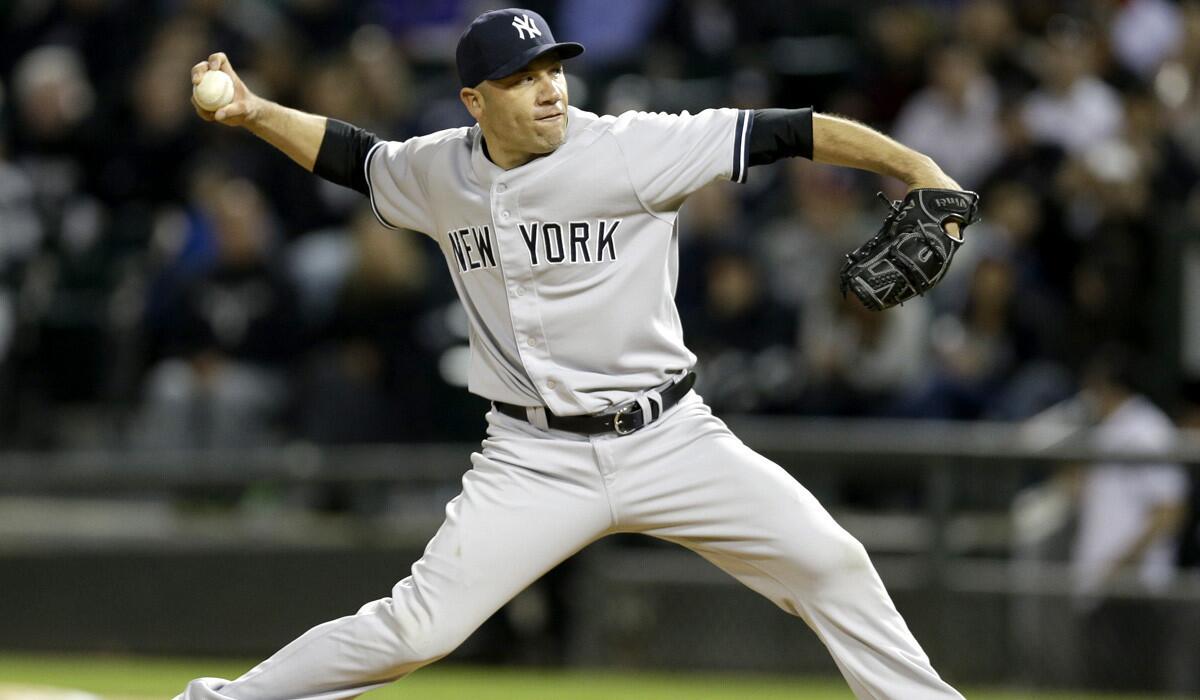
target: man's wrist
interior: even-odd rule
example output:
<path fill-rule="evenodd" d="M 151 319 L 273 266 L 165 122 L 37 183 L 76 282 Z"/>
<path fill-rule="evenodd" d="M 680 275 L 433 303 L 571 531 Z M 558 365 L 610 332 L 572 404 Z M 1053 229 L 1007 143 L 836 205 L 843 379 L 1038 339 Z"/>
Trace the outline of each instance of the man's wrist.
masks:
<path fill-rule="evenodd" d="M 901 178 L 911 189 L 926 188 L 936 188 L 961 189 L 956 182 L 949 178 L 931 158 L 922 154 L 915 154 L 913 161 L 907 169 L 907 175 Z"/>
<path fill-rule="evenodd" d="M 243 120 L 243 125 L 249 130 L 255 133 L 266 124 L 269 119 L 272 108 L 278 108 L 278 105 L 255 95 L 248 95 L 246 99 L 246 104 L 247 110 Z"/>
<path fill-rule="evenodd" d="M 901 173 L 900 178 L 911 189 L 915 190 L 919 187 L 940 187 L 943 180 L 947 179 L 941 168 L 938 168 L 933 158 L 922 154 L 913 154 L 912 160 L 905 163 L 904 173 Z"/>

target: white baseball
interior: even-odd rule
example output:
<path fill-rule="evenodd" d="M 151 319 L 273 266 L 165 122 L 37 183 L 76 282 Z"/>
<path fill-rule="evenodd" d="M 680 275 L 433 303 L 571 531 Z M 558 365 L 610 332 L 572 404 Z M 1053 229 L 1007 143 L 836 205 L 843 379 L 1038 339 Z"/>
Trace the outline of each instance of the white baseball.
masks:
<path fill-rule="evenodd" d="M 215 111 L 232 102 L 234 95 L 234 85 L 230 76 L 219 70 L 209 70 L 203 76 L 200 82 L 194 86 L 193 92 L 197 103 L 204 109 L 210 111 Z"/>

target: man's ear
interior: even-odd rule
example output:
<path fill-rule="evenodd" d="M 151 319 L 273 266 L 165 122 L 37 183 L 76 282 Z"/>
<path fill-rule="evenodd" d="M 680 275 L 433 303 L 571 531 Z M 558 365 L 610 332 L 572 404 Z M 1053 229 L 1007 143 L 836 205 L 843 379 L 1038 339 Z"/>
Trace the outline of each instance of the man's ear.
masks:
<path fill-rule="evenodd" d="M 483 113 L 483 97 L 480 91 L 473 88 L 465 87 L 460 90 L 460 99 L 468 111 L 475 120 L 479 121 Z"/>

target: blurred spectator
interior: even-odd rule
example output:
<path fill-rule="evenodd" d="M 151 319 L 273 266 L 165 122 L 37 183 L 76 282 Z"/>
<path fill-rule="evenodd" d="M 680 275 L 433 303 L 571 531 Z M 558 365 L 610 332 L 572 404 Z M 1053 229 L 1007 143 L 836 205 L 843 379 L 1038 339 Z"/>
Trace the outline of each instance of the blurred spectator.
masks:
<path fill-rule="evenodd" d="M 439 60 L 452 63 L 455 44 L 465 25 L 476 14 L 485 10 L 472 0 L 368 0 L 372 13 L 380 17 L 383 24 L 397 37 L 408 54 L 418 59 L 428 61 Z M 529 8 L 540 12 L 539 6 Z"/>
<path fill-rule="evenodd" d="M 1132 606 L 1110 595 L 1122 586 L 1132 586 L 1147 592 L 1162 592 L 1176 574 L 1176 536 L 1184 517 L 1189 478 L 1179 464 L 1111 462 L 1091 465 L 1080 473 L 1078 529 L 1071 556 L 1080 608 L 1086 612 L 1084 640 L 1086 667 L 1091 685 L 1108 689 L 1147 687 L 1163 675 L 1164 650 L 1171 624 L 1156 608 L 1143 605 Z M 1124 350 L 1105 348 L 1090 363 L 1084 375 L 1083 400 L 1097 426 L 1096 449 L 1117 453 L 1131 450 L 1166 452 L 1171 448 L 1177 431 L 1167 416 L 1136 389 L 1133 360 Z M 1131 634 L 1139 640 L 1135 646 L 1127 643 Z"/>
<path fill-rule="evenodd" d="M 1001 398 L 1005 381 L 1015 368 L 1018 355 L 1018 339 L 1015 333 L 1016 296 L 1015 273 L 1009 261 L 1003 258 L 985 258 L 975 266 L 962 319 L 952 315 L 940 316 L 932 327 L 933 372 L 924 386 L 903 401 L 898 410 L 902 415 L 947 419 L 975 419 L 986 417 L 991 407 Z"/>
<path fill-rule="evenodd" d="M 389 36 L 380 26 L 368 25 L 357 29 L 351 36 L 348 45 L 349 59 L 363 87 L 365 108 L 369 115 L 361 126 L 374 129 L 382 133 L 388 133 L 392 130 L 403 128 L 415 106 L 417 85 L 409 62 Z"/>
<path fill-rule="evenodd" d="M 1174 52 L 1183 38 L 1180 9 L 1177 4 L 1166 0 L 1130 0 L 1121 4 L 1111 21 L 1109 41 L 1114 55 L 1123 67 L 1144 80 L 1150 78 L 1166 58 Z"/>
<path fill-rule="evenodd" d="M 1162 206 L 1149 207 L 1152 200 L 1148 172 L 1137 151 L 1125 141 L 1116 139 L 1094 144 L 1068 160 L 1059 171 L 1055 185 L 1064 210 L 1064 228 L 1078 243 L 1081 258 L 1072 270 L 1071 302 L 1075 310 L 1067 327 L 1069 332 L 1065 355 L 1069 364 L 1077 367 L 1104 341 L 1119 341 L 1131 344 L 1152 334 L 1154 319 L 1142 312 L 1154 297 L 1156 274 L 1167 239 L 1156 214 L 1163 211 Z"/>
<path fill-rule="evenodd" d="M 912 97 L 899 114 L 894 131 L 896 139 L 942 163 L 947 173 L 967 189 L 976 189 L 1001 159 L 1003 143 L 999 120 L 999 91 L 990 77 L 983 73 L 978 55 L 962 44 L 937 48 L 929 62 L 930 84 Z"/>
<path fill-rule="evenodd" d="M 802 315 L 808 308 L 824 306 L 827 297 L 837 289 L 839 270 L 845 255 L 869 235 L 880 220 L 863 211 L 862 199 L 853 171 L 796 159 L 785 163 L 788 208 L 783 215 L 768 222 L 754 242 L 763 265 L 770 292 L 777 301 L 800 309 Z"/>
<path fill-rule="evenodd" d="M 613 3 L 607 0 L 562 0 L 558 12 L 561 31 L 564 36 L 570 36 L 587 47 L 585 68 L 594 70 L 613 64 L 621 65 L 642 52 L 669 4 L 666 0 L 645 0 L 634 3 Z M 724 32 L 735 31 L 735 27 L 725 26 Z M 711 5 L 712 3 L 697 2 L 693 5 Z"/>
<path fill-rule="evenodd" d="M 0 43 L 0 67 L 12 65 L 21 57 L 40 46 L 53 45 L 68 45 L 79 51 L 92 77 L 101 88 L 101 94 L 117 85 L 126 70 L 135 63 L 151 27 L 162 18 L 161 8 L 133 0 L 68 0 L 49 2 L 25 0 L 0 4 L 0 26 L 4 32 L 4 41 Z"/>
<path fill-rule="evenodd" d="M 114 249 L 106 235 L 112 220 L 99 198 L 96 174 L 102 159 L 102 135 L 95 91 L 79 51 L 67 45 L 47 45 L 33 49 L 19 59 L 13 70 L 13 118 L 10 145 L 11 161 L 32 186 L 32 200 L 37 219 L 38 240 L 24 240 L 30 254 L 15 272 L 21 284 L 17 306 L 22 327 L 27 325 L 29 343 L 22 343 L 15 358 L 15 391 L 23 404 L 20 417 L 32 443 L 40 444 L 53 441 L 59 415 L 51 406 L 54 402 L 80 402 L 100 400 L 106 361 L 106 296 L 119 272 Z M 22 246 L 19 217 L 13 230 L 16 247 Z M 91 352 L 80 354 L 79 347 L 92 348 Z"/>
<path fill-rule="evenodd" d="M 685 271 L 678 281 L 676 301 L 689 347 L 699 356 L 698 391 L 728 410 L 755 411 L 778 405 L 794 387 L 792 352 L 795 340 L 795 315 L 790 304 L 774 296 L 762 272 L 762 262 L 750 247 L 755 242 L 743 230 L 745 222 L 737 203 L 737 186 L 724 183 L 709 185 L 691 197 L 681 213 L 681 225 L 688 233 L 681 241 L 680 266 Z"/>
<path fill-rule="evenodd" d="M 812 310 L 803 320 L 801 347 L 804 369 L 804 392 L 798 407 L 802 413 L 848 416 L 884 415 L 901 395 L 919 385 L 928 370 L 928 339 L 930 327 L 930 310 L 927 300 L 918 297 L 887 313 L 878 313 L 866 309 L 850 294 L 846 299 L 831 293 L 823 305 Z"/>
<path fill-rule="evenodd" d="M 793 353 L 796 331 L 795 315 L 792 310 L 774 301 L 765 289 L 754 259 L 736 246 L 727 246 L 710 255 L 701 271 L 704 281 L 704 303 L 683 320 L 690 349 L 705 358 L 698 374 L 712 378 L 701 388 L 707 400 L 727 411 L 759 411 L 782 404 L 795 388 Z"/>
<path fill-rule="evenodd" d="M 284 379 L 288 361 L 300 350 L 300 327 L 292 286 L 269 257 L 274 233 L 270 213 L 260 192 L 248 181 L 236 179 L 215 185 L 207 195 L 214 255 L 199 271 L 179 275 L 156 289 L 164 298 L 153 319 L 161 335 L 164 358 L 150 371 L 146 384 L 146 395 L 133 439 L 138 445 L 157 447 L 246 447 L 270 442 L 287 397 Z"/>
<path fill-rule="evenodd" d="M 304 360 L 297 384 L 296 409 L 296 435 L 323 444 L 431 439 L 440 433 L 436 413 L 429 409 L 432 395 L 451 391 L 436 381 L 427 368 L 435 363 L 437 348 L 423 341 L 419 319 L 430 303 L 430 260 L 420 244 L 418 233 L 389 231 L 378 224 L 369 206 L 360 205 L 347 230 L 330 230 L 311 233 L 293 244 L 289 266 L 299 289 L 302 312 L 315 344 Z"/>
<path fill-rule="evenodd" d="M 90 172 L 98 159 L 96 134 L 92 120 L 95 94 L 78 51 L 66 46 L 43 46 L 23 56 L 15 68 L 13 78 L 14 118 L 12 158 L 32 179 L 40 216 L 51 226 L 48 234 L 74 249 L 85 247 L 99 234 L 95 217 L 81 213 L 95 209 L 94 199 L 88 192 Z"/>
<path fill-rule="evenodd" d="M 1154 78 L 1154 92 L 1168 111 L 1170 128 L 1178 142 L 1183 146 L 1194 164 L 1200 164 L 1200 87 L 1197 83 L 1197 78 L 1200 74 L 1200 2 L 1190 0 L 1181 4 L 1184 36 L 1176 52 L 1162 67 Z"/>
<path fill-rule="evenodd" d="M 990 257 L 1016 259 L 1023 250 L 1028 253 L 1031 265 L 1037 266 L 1037 256 L 1030 249 L 1042 224 L 1035 195 L 1021 183 L 1001 180 L 982 193 L 980 221 L 970 228 L 969 244 L 959 248 L 955 255 L 954 263 L 940 283 L 929 295 L 939 311 L 961 312 L 965 306 L 976 267 L 983 260 Z M 1027 277 L 1018 272 L 1018 277 L 1027 282 L 1036 282 L 1039 274 L 1035 268 L 1028 271 Z"/>
<path fill-rule="evenodd" d="M 1119 94 L 1095 74 L 1093 67 L 1096 49 L 1094 40 L 1083 35 L 1080 29 L 1053 35 L 1036 49 L 1040 85 L 1024 99 L 1020 114 L 1024 125 L 1034 140 L 1055 145 L 1072 152 L 1079 152 L 1098 142 L 1116 136 L 1121 128 L 1123 118 Z"/>
<path fill-rule="evenodd" d="M 178 79 L 189 71 L 196 53 L 205 51 L 203 24 L 187 18 L 179 18 L 156 31 L 147 55 L 136 67 L 129 82 L 120 92 L 124 99 L 116 107 L 116 115 L 127 127 L 106 139 L 104 146 L 105 158 L 98 174 L 102 195 L 110 205 L 135 204 L 145 207 L 166 203 L 180 203 L 186 191 L 184 165 L 199 149 L 197 134 L 199 125 L 190 102 L 189 84 Z M 149 229 L 149 221 L 141 221 L 138 225 Z M 149 232 L 142 230 L 143 242 Z M 157 173 L 155 177 L 147 177 L 146 173 Z"/>
<path fill-rule="evenodd" d="M 985 71 L 996 83 L 999 88 L 1002 98 L 1006 101 L 1026 92 L 1034 87 L 1035 79 L 1024 64 L 1023 54 L 1027 49 L 1028 38 L 1022 34 L 1017 24 L 1013 4 L 1002 0 L 970 0 L 959 7 L 956 25 L 956 35 L 959 41 L 966 43 L 979 55 Z"/>
<path fill-rule="evenodd" d="M 924 80 L 925 56 L 934 42 L 933 33 L 935 25 L 927 8 L 917 4 L 884 4 L 870 14 L 866 23 L 867 32 L 866 53 L 859 62 L 860 73 L 857 82 L 858 89 L 867 96 L 867 109 L 866 120 L 873 125 L 884 126 L 892 124 L 900 110 L 913 94 L 921 88 Z"/>
<path fill-rule="evenodd" d="M 23 322 L 30 320 L 19 315 L 19 291 L 25 284 L 25 269 L 39 252 L 44 232 L 43 224 L 35 203 L 35 193 L 32 181 L 23 170 L 7 160 L 4 145 L 0 142 L 0 435 L 4 435 L 17 419 L 16 400 L 18 383 L 13 368 L 14 349 L 23 334 Z"/>
<path fill-rule="evenodd" d="M 1143 598 L 1164 592 L 1177 575 L 1177 537 L 1187 511 L 1188 477 L 1181 465 L 1170 463 L 1109 461 L 1086 465 L 1071 465 L 1045 483 L 1022 492 L 1014 502 L 1014 529 L 1026 554 L 1049 552 L 1047 544 L 1061 533 L 1071 534 L 1069 553 L 1075 607 L 1080 623 L 1074 642 L 1078 647 L 1079 678 L 1075 681 L 1110 690 L 1153 687 L 1194 681 L 1194 648 L 1184 641 L 1191 632 L 1166 614 L 1168 609 L 1147 603 Z M 1177 430 L 1167 415 L 1138 389 L 1145 377 L 1145 368 L 1126 347 L 1107 343 L 1093 352 L 1082 373 L 1082 389 L 1076 396 L 1036 416 L 1029 425 L 1043 435 L 1065 439 L 1081 428 L 1093 428 L 1091 447 L 1101 453 L 1166 453 L 1174 446 Z"/>
<path fill-rule="evenodd" d="M 1020 104 L 1010 102 L 1002 105 L 999 121 L 1003 142 L 1002 152 L 1005 156 L 993 171 L 992 179 L 1019 181 L 1042 193 L 1048 181 L 1052 181 L 1066 154 L 1061 146 L 1036 139 L 1026 126 Z M 1040 203 L 1047 214 L 1057 213 L 1058 201 L 1048 192 L 1040 198 Z"/>
<path fill-rule="evenodd" d="M 1086 598 L 1102 598 L 1108 586 L 1127 575 L 1147 590 L 1161 590 L 1171 581 L 1175 570 L 1175 537 L 1185 514 L 1184 504 L 1188 489 L 1187 474 L 1179 464 L 1147 464 L 1107 463 L 1090 466 L 1082 473 L 1080 491 L 1080 523 L 1072 556 L 1077 592 Z M 1136 450 L 1166 452 L 1173 446 L 1176 429 L 1168 417 L 1144 395 L 1138 393 L 1135 362 L 1127 351 L 1106 345 L 1089 364 L 1084 374 L 1082 399 L 1098 429 L 1096 449 L 1118 452 Z"/>
<path fill-rule="evenodd" d="M 994 419 L 1024 419 L 1061 400 L 1074 391 L 1073 380 L 1063 354 L 1068 343 L 1070 306 L 1061 296 L 1057 285 L 1060 272 L 1050 267 L 1052 259 L 1062 266 L 1070 265 L 1070 258 L 1061 252 L 1060 235 L 1047 225 L 1045 211 L 1033 189 L 1021 182 L 1000 180 L 984 191 L 982 220 L 970 229 L 970 245 L 961 248 L 947 276 L 931 296 L 940 312 L 953 314 L 949 318 L 960 318 L 966 313 L 978 265 L 991 261 L 1002 260 L 1011 268 L 1013 288 L 1008 321 L 1013 337 L 1015 354 L 1013 371 L 985 409 L 986 417 Z"/>
<path fill-rule="evenodd" d="M 1160 204 L 1155 208 L 1149 208 L 1145 213 L 1164 222 L 1171 218 L 1169 211 L 1162 211 L 1162 208 L 1178 207 L 1185 202 L 1200 180 L 1200 160 L 1193 159 L 1169 128 L 1168 110 L 1160 98 L 1147 89 L 1130 89 L 1124 95 L 1126 122 L 1123 138 L 1136 155 L 1148 188 L 1157 194 Z"/>
<path fill-rule="evenodd" d="M 715 183 L 702 188 L 692 195 L 680 213 L 680 227 L 688 233 L 680 239 L 680 265 L 682 270 L 700 271 L 706 268 L 709 258 L 717 252 L 738 246 L 746 234 L 744 228 L 746 223 L 738 206 L 736 187 L 725 183 Z M 677 280 L 676 303 L 682 317 L 687 318 L 706 303 L 706 280 L 703 274 L 681 274 Z"/>
<path fill-rule="evenodd" d="M 14 284 L 21 269 L 40 249 L 44 233 L 43 222 L 36 207 L 33 182 L 23 170 L 7 159 L 4 147 L 0 144 L 0 282 Z"/>

